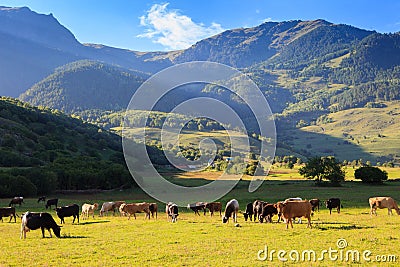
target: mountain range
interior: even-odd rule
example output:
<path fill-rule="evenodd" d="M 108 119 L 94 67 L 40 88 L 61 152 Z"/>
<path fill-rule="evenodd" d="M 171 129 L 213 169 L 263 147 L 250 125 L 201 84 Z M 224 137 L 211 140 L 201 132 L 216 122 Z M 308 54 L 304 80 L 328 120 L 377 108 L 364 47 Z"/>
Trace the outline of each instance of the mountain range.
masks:
<path fill-rule="evenodd" d="M 324 20 L 302 21 L 267 22 L 255 27 L 228 30 L 200 41 L 185 50 L 162 52 L 143 52 L 120 49 L 97 44 L 80 44 L 72 33 L 58 22 L 52 15 L 37 14 L 26 7 L 18 8 L 0 7 L 0 73 L 0 94 L 18 98 L 37 106 L 46 106 L 72 114 L 95 111 L 119 112 L 124 109 L 133 93 L 147 77 L 166 67 L 189 61 L 214 61 L 238 68 L 252 78 L 264 93 L 275 115 L 278 129 L 284 137 L 286 132 L 317 124 L 328 114 L 355 108 L 379 107 L 381 102 L 391 102 L 400 100 L 400 33 L 384 34 L 347 25 L 330 23 Z M 231 104 L 245 113 L 242 103 L 222 90 L 205 86 L 195 91 L 186 89 L 179 94 L 179 99 L 183 100 L 196 96 L 212 96 Z M 292 149 L 290 140 L 282 139 L 278 144 Z M 159 111 L 167 111 L 161 106 Z M 309 153 L 317 152 L 310 149 Z"/>

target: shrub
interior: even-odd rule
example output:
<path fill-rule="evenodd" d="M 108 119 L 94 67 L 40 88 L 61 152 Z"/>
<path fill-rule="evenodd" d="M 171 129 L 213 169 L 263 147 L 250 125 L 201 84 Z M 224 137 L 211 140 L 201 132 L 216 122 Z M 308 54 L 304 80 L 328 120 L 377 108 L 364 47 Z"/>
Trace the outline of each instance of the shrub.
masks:
<path fill-rule="evenodd" d="M 359 169 L 355 170 L 354 177 L 355 175 L 355 179 L 361 179 L 363 183 L 378 184 L 382 184 L 383 182 L 384 181 L 388 179 L 388 175 L 386 171 L 382 170 L 377 167 L 366 166 L 364 167 L 360 167 Z"/>

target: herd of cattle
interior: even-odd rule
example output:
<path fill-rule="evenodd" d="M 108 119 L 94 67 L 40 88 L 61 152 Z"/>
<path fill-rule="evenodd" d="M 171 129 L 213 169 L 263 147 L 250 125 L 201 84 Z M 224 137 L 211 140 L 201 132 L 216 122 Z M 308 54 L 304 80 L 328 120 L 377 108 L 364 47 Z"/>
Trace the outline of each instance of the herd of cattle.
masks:
<path fill-rule="evenodd" d="M 269 203 L 265 201 L 257 200 L 247 204 L 243 214 L 245 220 L 264 222 L 271 222 L 274 215 L 278 216 L 278 222 L 282 219 L 286 224 L 286 229 L 290 224 L 293 229 L 292 221 L 297 218 L 301 222 L 302 216 L 308 220 L 307 227 L 311 227 L 311 217 L 315 211 L 319 211 L 322 202 L 318 199 L 304 200 L 297 197 L 288 199 L 274 203 Z M 115 215 L 118 210 L 121 216 L 127 216 L 129 220 L 132 214 L 136 220 L 136 213 L 145 213 L 145 218 L 150 219 L 150 217 L 157 219 L 158 206 L 157 203 L 127 203 L 124 201 L 103 202 L 98 216 L 104 216 L 111 212 Z M 21 237 L 26 238 L 26 232 L 32 230 L 41 229 L 43 238 L 45 237 L 44 230 L 47 229 L 52 237 L 51 228 L 57 237 L 60 237 L 61 226 L 57 224 L 51 214 L 46 212 L 28 212 L 21 215 Z M 73 217 L 73 224 L 76 219 L 79 224 L 79 217 L 84 220 L 92 216 L 94 220 L 94 213 L 99 207 L 98 203 L 90 204 L 86 203 L 82 205 L 81 214 L 79 214 L 81 208 L 76 204 L 66 206 L 58 207 L 58 198 L 46 200 L 45 196 L 38 198 L 38 203 L 41 201 L 45 202 L 45 208 L 47 209 L 53 206 L 61 224 L 65 223 L 64 217 Z M 212 217 L 217 211 L 222 218 L 222 222 L 227 223 L 231 217 L 237 227 L 237 218 L 239 211 L 239 203 L 235 198 L 226 203 L 224 214 L 222 217 L 222 202 L 197 202 L 192 204 L 188 204 L 187 208 L 193 210 L 198 216 L 201 210 L 205 216 L 208 209 Z M 391 215 L 394 208 L 398 215 L 400 215 L 400 211 L 394 199 L 390 197 L 369 197 L 370 211 L 371 215 L 377 215 L 376 210 L 386 208 L 388 209 L 388 214 Z M 14 206 L 24 204 L 23 197 L 14 197 L 10 202 L 9 207 L 4 207 L 0 208 L 0 218 L 2 222 L 4 217 L 10 217 L 10 222 L 13 217 L 15 223 L 17 214 Z M 179 214 L 178 206 L 174 203 L 168 202 L 165 209 L 168 221 L 176 222 Z M 324 202 L 331 215 L 332 209 L 336 209 L 339 214 L 343 207 L 339 198 L 331 198 Z"/>

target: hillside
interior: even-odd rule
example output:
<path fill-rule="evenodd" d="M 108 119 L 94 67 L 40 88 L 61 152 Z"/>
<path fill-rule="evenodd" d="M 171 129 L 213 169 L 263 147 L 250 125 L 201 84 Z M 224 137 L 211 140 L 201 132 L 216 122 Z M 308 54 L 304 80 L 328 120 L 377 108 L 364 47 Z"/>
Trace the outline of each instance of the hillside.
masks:
<path fill-rule="evenodd" d="M 114 134 L 103 131 L 98 127 L 67 116 L 59 112 L 45 108 L 37 108 L 14 99 L 1 97 L 0 105 L 0 197 L 7 197 L 22 195 L 48 194 L 57 189 L 69 190 L 74 189 L 109 189 L 123 186 L 132 186 L 133 182 L 125 166 L 123 158 L 120 137 Z"/>
<path fill-rule="evenodd" d="M 135 91 L 144 81 L 147 76 L 143 73 L 130 71 L 103 63 L 93 61 L 83 60 L 68 64 L 56 69 L 54 73 L 35 85 L 20 96 L 21 100 L 25 101 L 37 106 L 39 105 L 61 110 L 67 113 L 72 113 L 90 109 L 113 110 L 122 110 L 127 106 L 132 95 Z"/>

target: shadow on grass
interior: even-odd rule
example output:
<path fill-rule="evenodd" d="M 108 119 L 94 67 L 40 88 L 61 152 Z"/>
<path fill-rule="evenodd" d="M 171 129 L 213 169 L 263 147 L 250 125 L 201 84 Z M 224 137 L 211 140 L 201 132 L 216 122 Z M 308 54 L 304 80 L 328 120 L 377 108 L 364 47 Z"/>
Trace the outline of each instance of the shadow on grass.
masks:
<path fill-rule="evenodd" d="M 376 227 L 368 226 L 361 226 L 353 224 L 348 223 L 332 222 L 322 222 L 318 223 L 313 223 L 313 228 L 321 230 L 346 230 L 365 229 L 369 229 L 374 228 Z"/>
<path fill-rule="evenodd" d="M 80 239 L 89 238 L 86 236 L 74 236 L 66 234 L 64 235 L 63 235 L 59 238 L 64 239 Z"/>
<path fill-rule="evenodd" d="M 87 225 L 94 224 L 103 223 L 107 223 L 111 221 L 107 220 L 102 220 L 100 221 L 91 221 L 85 222 L 81 222 L 77 225 Z"/>

